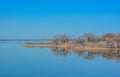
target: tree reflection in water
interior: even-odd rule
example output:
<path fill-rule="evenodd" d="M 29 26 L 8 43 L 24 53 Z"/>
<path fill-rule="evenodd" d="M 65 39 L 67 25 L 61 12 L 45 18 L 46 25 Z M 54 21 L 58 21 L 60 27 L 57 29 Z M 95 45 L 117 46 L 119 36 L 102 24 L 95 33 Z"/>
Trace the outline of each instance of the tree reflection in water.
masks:
<path fill-rule="evenodd" d="M 60 56 L 67 56 L 72 53 L 74 53 L 80 56 L 85 59 L 90 60 L 91 60 L 99 56 L 105 59 L 110 60 L 114 60 L 120 63 L 120 51 L 116 50 L 117 51 L 69 51 L 65 49 L 61 48 L 54 47 L 52 48 L 51 49 L 51 50 L 55 55 Z"/>
<path fill-rule="evenodd" d="M 60 56 L 67 56 L 69 52 L 68 50 L 62 48 L 52 47 L 51 50 L 55 55 Z"/>

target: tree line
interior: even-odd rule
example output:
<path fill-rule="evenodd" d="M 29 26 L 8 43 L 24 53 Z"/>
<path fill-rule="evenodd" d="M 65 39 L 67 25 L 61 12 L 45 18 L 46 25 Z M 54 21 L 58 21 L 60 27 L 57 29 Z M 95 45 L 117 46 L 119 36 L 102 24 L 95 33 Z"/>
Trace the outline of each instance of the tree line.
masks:
<path fill-rule="evenodd" d="M 71 37 L 67 35 L 63 34 L 65 35 L 56 35 L 52 40 L 51 38 L 51 43 L 54 44 L 62 44 L 66 43 L 75 44 L 82 46 L 91 47 L 97 47 L 112 48 L 117 48 L 115 49 L 120 48 L 120 33 L 107 33 L 100 36 L 97 36 L 91 33 L 86 33 L 81 36 L 77 38 L 71 39 Z"/>

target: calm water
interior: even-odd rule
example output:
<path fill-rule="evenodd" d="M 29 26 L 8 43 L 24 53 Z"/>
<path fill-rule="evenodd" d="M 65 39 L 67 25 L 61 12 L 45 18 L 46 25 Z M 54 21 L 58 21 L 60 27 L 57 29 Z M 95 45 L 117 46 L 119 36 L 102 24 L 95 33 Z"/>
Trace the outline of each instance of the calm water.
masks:
<path fill-rule="evenodd" d="M 49 48 L 29 47 L 25 47 L 21 45 L 25 42 L 22 42 L 9 41 L 7 42 L 0 42 L 0 77 L 120 77 L 120 55 L 119 51 L 113 52 L 109 51 L 105 52 L 95 52 L 79 51 L 67 51 L 63 49 L 53 48 Z"/>

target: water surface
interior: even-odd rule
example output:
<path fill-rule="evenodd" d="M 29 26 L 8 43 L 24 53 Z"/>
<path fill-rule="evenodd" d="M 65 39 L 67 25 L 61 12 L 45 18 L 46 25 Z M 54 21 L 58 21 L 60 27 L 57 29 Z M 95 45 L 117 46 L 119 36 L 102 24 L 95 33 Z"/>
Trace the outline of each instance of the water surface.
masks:
<path fill-rule="evenodd" d="M 53 48 L 48 48 L 30 47 L 25 47 L 21 45 L 25 43 L 25 41 L 0 41 L 0 77 L 120 77 L 119 70 L 120 72 L 120 61 L 119 51 L 114 52 L 110 51 L 104 52 L 106 53 L 101 52 L 83 51 L 68 51 L 63 49 Z"/>

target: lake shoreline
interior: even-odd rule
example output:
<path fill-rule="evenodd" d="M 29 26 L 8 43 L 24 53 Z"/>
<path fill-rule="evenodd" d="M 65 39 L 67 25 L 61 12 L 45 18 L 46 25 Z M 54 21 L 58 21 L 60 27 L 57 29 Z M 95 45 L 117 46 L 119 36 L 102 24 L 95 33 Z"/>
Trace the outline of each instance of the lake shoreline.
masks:
<path fill-rule="evenodd" d="M 77 51 L 81 50 L 92 51 L 107 51 L 105 50 L 110 51 L 108 50 L 113 51 L 120 50 L 120 48 L 115 49 L 117 48 L 109 48 L 95 47 L 87 47 L 78 45 L 70 44 L 65 44 L 67 43 L 63 44 L 57 44 L 59 45 L 53 44 L 48 44 L 50 43 L 46 44 L 35 44 L 31 43 L 27 43 L 23 45 L 26 47 L 42 47 L 51 48 L 52 47 L 63 48 L 67 50 L 73 50 Z"/>

